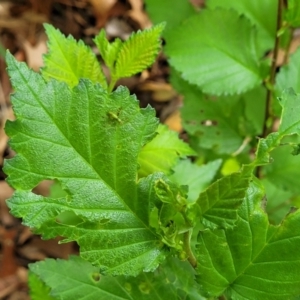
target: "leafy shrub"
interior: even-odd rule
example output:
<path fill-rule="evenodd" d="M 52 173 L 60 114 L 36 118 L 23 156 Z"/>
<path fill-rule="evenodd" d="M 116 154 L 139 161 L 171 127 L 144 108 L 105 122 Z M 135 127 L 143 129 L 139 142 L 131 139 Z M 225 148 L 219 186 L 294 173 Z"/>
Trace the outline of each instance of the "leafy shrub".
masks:
<path fill-rule="evenodd" d="M 68 260 L 50 259 L 30 265 L 31 299 L 53 299 L 194 299 L 294 299 L 300 295 L 300 211 L 294 208 L 285 218 L 286 210 L 292 204 L 296 206 L 299 193 L 298 174 L 300 96 L 296 93 L 300 87 L 298 78 L 299 50 L 292 56 L 290 64 L 283 67 L 275 79 L 275 69 L 279 43 L 288 47 L 293 27 L 299 26 L 300 6 L 297 1 L 289 1 L 286 9 L 279 0 L 277 28 L 276 23 L 277 4 L 273 1 L 207 1 L 207 8 L 197 13 L 187 2 L 147 0 L 147 8 L 154 21 L 168 21 L 164 35 L 171 68 L 171 80 L 175 88 L 184 95 L 183 126 L 188 133 L 192 148 L 159 123 L 152 108 L 141 109 L 126 87 L 113 88 L 118 79 L 138 73 L 153 63 L 160 46 L 159 37 L 163 29 L 163 23 L 132 35 L 125 43 L 118 39 L 109 44 L 103 29 L 94 40 L 104 62 L 110 70 L 110 82 L 106 80 L 101 67 L 91 49 L 70 37 L 65 37 L 50 25 L 45 25 L 49 40 L 49 52 L 44 58 L 45 65 L 39 75 L 7 54 L 8 71 L 15 90 L 12 99 L 16 120 L 5 125 L 11 146 L 18 154 L 4 164 L 8 182 L 16 191 L 8 203 L 12 213 L 45 239 L 61 236 L 65 238 L 62 242 L 76 241 L 80 247 L 80 257 L 72 256 Z M 59 191 L 47 197 L 35 195 L 30 191 L 44 179 L 54 180 Z M 273 62 L 264 56 L 274 45 Z M 273 125 L 280 114 L 280 124 L 273 133 Z M 266 197 L 270 201 L 269 216 L 265 211 Z M 174 2 L 178 15 L 169 12 Z M 187 156 L 197 157 L 194 164 Z M 279 95 L 279 105 L 273 99 Z"/>

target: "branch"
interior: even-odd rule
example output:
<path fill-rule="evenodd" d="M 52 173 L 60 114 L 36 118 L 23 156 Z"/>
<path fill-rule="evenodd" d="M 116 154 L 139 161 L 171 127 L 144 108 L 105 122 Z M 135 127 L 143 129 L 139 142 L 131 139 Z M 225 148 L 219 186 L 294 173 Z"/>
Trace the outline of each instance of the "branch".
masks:
<path fill-rule="evenodd" d="M 283 0 L 278 0 L 277 22 L 276 31 L 276 35 L 273 54 L 272 57 L 272 63 L 270 72 L 269 85 L 267 92 L 266 100 L 265 121 L 262 137 L 266 137 L 268 135 L 269 131 L 268 121 L 271 116 L 272 118 L 272 105 L 273 91 L 275 82 L 276 68 L 276 63 L 278 55 L 280 38 L 278 35 L 279 30 L 282 26 L 282 20 L 283 4 Z"/>

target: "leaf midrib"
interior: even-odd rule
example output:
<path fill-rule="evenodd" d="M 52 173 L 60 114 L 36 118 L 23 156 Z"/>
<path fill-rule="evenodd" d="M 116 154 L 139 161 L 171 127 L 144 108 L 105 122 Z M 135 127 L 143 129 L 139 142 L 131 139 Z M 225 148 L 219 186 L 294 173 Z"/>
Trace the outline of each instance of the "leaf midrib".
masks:
<path fill-rule="evenodd" d="M 256 256 L 251 259 L 249 263 L 236 277 L 232 282 L 228 282 L 228 281 L 226 278 L 226 280 L 228 283 L 228 286 L 222 291 L 225 291 L 228 287 L 232 285 L 241 277 L 242 277 L 245 272 L 251 265 L 255 264 L 255 261 L 261 254 L 270 243 L 269 242 L 277 232 L 277 231 L 279 228 L 278 226 L 265 242 L 261 249 L 257 254 Z M 251 223 L 248 221 L 244 219 L 242 220 L 248 223 L 247 224 L 251 227 Z M 270 225 L 268 226 L 268 230 L 265 231 L 266 235 L 267 235 L 269 231 Z M 232 260 L 234 268 L 236 270 L 233 258 Z M 230 248 L 230 253 L 232 258 L 232 252 Z M 251 233 L 251 237 L 253 238 L 253 236 Z M 270 261 L 270 263 L 273 263 L 273 261 Z M 251 232 L 252 234 L 252 230 L 251 228 Z M 262 292 L 264 292 L 263 290 Z M 226 234 L 226 231 L 225 232 Z M 253 247 L 252 248 L 253 250 Z"/>
<path fill-rule="evenodd" d="M 108 183 L 104 180 L 101 177 L 95 169 L 86 160 L 70 142 L 60 128 L 53 119 L 46 108 L 44 106 L 42 102 L 40 101 L 38 96 L 28 83 L 26 79 L 20 71 L 18 67 L 16 69 L 30 91 L 33 96 L 34 96 L 35 100 L 40 106 L 58 130 L 70 146 L 70 148 L 74 149 L 79 156 L 90 169 L 96 174 L 98 178 L 94 178 L 94 179 L 102 181 L 108 189 L 112 191 L 123 205 L 124 205 L 139 222 L 144 225 L 144 227 L 148 230 L 155 236 L 156 236 L 152 229 L 138 217 L 135 212 L 131 210 L 131 209 L 127 204 L 113 188 L 112 189 Z M 44 82 L 45 86 L 46 87 L 47 87 L 48 83 Z M 136 188 L 135 193 L 137 196 L 137 190 Z M 74 92 L 72 91 L 74 90 L 70 89 L 71 93 Z M 43 80 L 43 78 L 40 79 Z M 67 84 L 66 87 L 67 89 Z"/>

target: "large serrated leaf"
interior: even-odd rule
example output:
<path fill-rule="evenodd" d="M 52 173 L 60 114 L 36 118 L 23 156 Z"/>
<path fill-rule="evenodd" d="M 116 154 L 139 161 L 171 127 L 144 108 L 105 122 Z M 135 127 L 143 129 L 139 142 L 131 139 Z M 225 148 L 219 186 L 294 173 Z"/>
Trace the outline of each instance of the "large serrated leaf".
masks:
<path fill-rule="evenodd" d="M 47 79 L 54 78 L 65 82 L 72 87 L 78 84 L 79 80 L 82 78 L 86 78 L 95 83 L 100 83 L 103 87 L 107 86 L 106 80 L 97 58 L 90 48 L 85 45 L 81 40 L 77 42 L 72 36 L 65 37 L 59 30 L 48 24 L 45 24 L 46 33 L 49 39 L 48 43 L 49 51 L 43 58 L 45 64 L 42 70 L 43 77 Z"/>
<path fill-rule="evenodd" d="M 154 300 L 169 299 L 180 299 L 184 300 L 188 294 L 190 299 L 197 300 L 203 299 L 198 293 L 194 278 L 195 272 L 187 262 L 181 262 L 174 258 L 169 259 L 167 264 L 154 273 L 142 274 L 136 277 L 116 276 L 118 277 L 103 276 L 99 274 L 99 270 L 91 265 L 87 262 L 78 257 L 71 257 L 68 261 L 61 260 L 47 259 L 45 261 L 30 265 L 31 271 L 42 279 L 51 289 L 51 294 L 62 300 L 84 299 L 89 300 L 101 299 L 118 300 L 124 299 L 133 300 L 144 300 L 149 299 Z"/>
<path fill-rule="evenodd" d="M 160 47 L 160 41 L 159 37 L 164 28 L 165 24 L 161 23 L 149 29 L 132 34 L 128 40 L 124 43 L 118 53 L 115 67 L 111 75 L 113 80 L 124 77 L 128 77 L 140 72 L 150 66 L 154 61 L 159 51 Z"/>
<path fill-rule="evenodd" d="M 244 92 L 258 86 L 266 75 L 262 69 L 260 58 L 256 50 L 255 30 L 247 19 L 233 10 L 217 9 L 215 10 L 204 10 L 198 14 L 189 18 L 181 25 L 167 34 L 165 51 L 170 58 L 170 63 L 177 71 L 181 72 L 183 78 L 189 82 L 198 85 L 204 92 L 216 95 L 227 94 L 236 94 Z M 197 35 L 194 34 L 196 29 Z"/>
<path fill-rule="evenodd" d="M 200 210 L 201 217 L 201 221 L 205 227 L 213 229 L 218 228 L 224 228 L 231 227 L 236 223 L 238 215 L 238 210 L 244 199 L 249 185 L 250 177 L 251 179 L 252 168 L 244 167 L 241 172 L 233 173 L 218 180 L 208 187 L 205 191 L 201 193 L 196 202 Z"/>
<path fill-rule="evenodd" d="M 188 155 L 195 155 L 196 153 L 190 148 L 188 144 L 181 140 L 179 138 L 177 133 L 168 129 L 166 126 L 160 125 L 158 128 L 156 137 L 146 145 L 144 146 L 139 155 L 138 161 L 140 165 L 139 174 L 140 177 L 146 176 L 155 172 L 161 171 L 166 174 L 170 173 L 172 169 L 180 157 L 184 157 Z"/>
<path fill-rule="evenodd" d="M 208 8 L 213 9 L 219 7 L 230 9 L 234 9 L 240 13 L 244 15 L 256 26 L 257 30 L 257 45 L 262 55 L 274 47 L 275 38 L 276 32 L 276 24 L 277 6 L 278 2 L 273 0 L 244 0 L 240 1 L 222 0 L 207 0 L 206 4 Z"/>
<path fill-rule="evenodd" d="M 200 232 L 199 236 L 196 255 L 199 263 L 197 269 L 199 274 L 198 281 L 203 288 L 205 296 L 218 296 L 224 293 L 229 299 L 250 300 L 273 300 L 292 299 L 300 294 L 300 231 L 299 227 L 300 217 L 299 211 L 290 214 L 281 225 L 275 227 L 268 224 L 268 217 L 261 207 L 261 201 L 264 196 L 264 190 L 258 182 L 254 182 L 248 191 L 246 200 L 239 213 L 240 218 L 236 226 L 232 229 Z"/>
<path fill-rule="evenodd" d="M 137 182 L 138 154 L 142 147 L 154 137 L 158 122 L 154 115 L 154 110 L 150 108 L 140 109 L 137 101 L 123 86 L 111 94 L 88 80 L 81 80 L 78 86 L 71 89 L 64 83 L 53 80 L 47 83 L 40 75 L 28 69 L 25 64 L 16 62 L 9 53 L 7 57 L 8 70 L 16 92 L 12 97 L 16 121 L 6 123 L 6 131 L 11 139 L 10 144 L 17 154 L 14 158 L 6 161 L 4 170 L 8 175 L 8 181 L 17 191 L 8 203 L 13 214 L 24 219 L 25 224 L 34 228 L 48 238 L 60 235 L 79 243 L 82 257 L 99 266 L 108 273 L 117 274 L 134 274 L 155 269 L 164 256 L 164 250 L 159 238 L 149 226 L 149 207 L 151 199 L 152 176 Z M 65 197 L 53 199 L 35 195 L 29 191 L 44 179 L 56 179 L 67 193 Z M 70 223 L 66 218 L 66 213 L 70 214 L 75 221 Z"/>

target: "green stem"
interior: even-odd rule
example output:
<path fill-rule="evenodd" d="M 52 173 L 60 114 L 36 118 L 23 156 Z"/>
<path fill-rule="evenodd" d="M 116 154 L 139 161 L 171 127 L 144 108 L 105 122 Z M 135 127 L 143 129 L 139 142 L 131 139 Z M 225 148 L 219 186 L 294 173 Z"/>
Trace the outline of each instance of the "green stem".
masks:
<path fill-rule="evenodd" d="M 183 237 L 184 243 L 184 249 L 186 253 L 188 256 L 188 260 L 192 267 L 195 268 L 197 267 L 197 260 L 193 253 L 191 249 L 190 241 L 191 233 L 192 232 L 188 231 L 184 233 L 184 239 Z"/>
<path fill-rule="evenodd" d="M 273 119 L 272 104 L 273 94 L 275 81 L 276 71 L 276 64 L 279 50 L 279 46 L 280 38 L 278 34 L 279 30 L 281 29 L 282 23 L 283 1 L 284 0 L 278 0 L 277 23 L 276 30 L 276 34 L 273 54 L 272 57 L 272 62 L 270 72 L 269 80 L 266 86 L 267 88 L 266 102 L 265 113 L 263 133 L 262 133 L 261 137 L 264 138 L 270 133 L 270 129 L 269 122 L 270 124 L 270 119 Z M 262 178 L 262 169 L 260 165 L 256 170 L 256 174 L 258 178 Z"/>
<path fill-rule="evenodd" d="M 282 20 L 283 4 L 283 0 L 278 0 L 277 22 L 276 31 L 276 35 L 273 54 L 272 57 L 272 62 L 271 66 L 269 82 L 269 86 L 267 86 L 266 104 L 265 117 L 265 123 L 263 131 L 262 137 L 266 137 L 269 133 L 270 126 L 269 128 L 268 124 L 268 121 L 270 117 L 271 119 L 273 115 L 272 110 L 272 102 L 274 86 L 275 82 L 276 70 L 276 63 L 278 55 L 280 38 L 278 35 L 279 30 L 282 26 Z"/>
<path fill-rule="evenodd" d="M 115 85 L 117 81 L 117 79 L 113 78 L 112 77 L 108 87 L 108 92 L 111 93 L 112 92 Z"/>

